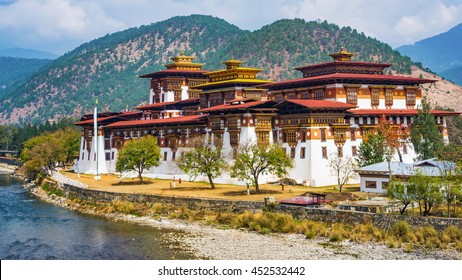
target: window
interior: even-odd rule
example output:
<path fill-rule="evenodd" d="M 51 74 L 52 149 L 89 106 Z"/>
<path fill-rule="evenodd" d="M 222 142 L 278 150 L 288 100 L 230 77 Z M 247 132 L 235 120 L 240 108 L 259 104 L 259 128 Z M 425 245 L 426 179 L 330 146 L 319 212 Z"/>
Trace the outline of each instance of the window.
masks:
<path fill-rule="evenodd" d="M 176 152 L 174 150 L 172 153 L 172 161 L 175 161 L 176 156 Z"/>
<path fill-rule="evenodd" d="M 346 99 L 347 103 L 356 105 L 357 103 L 357 89 L 355 88 L 349 88 L 345 91 L 347 91 L 347 95 Z"/>
<path fill-rule="evenodd" d="M 295 158 L 296 147 L 295 149 L 295 147 L 291 147 L 291 149 L 290 154 L 291 152 L 290 156 L 291 158 Z"/>
<path fill-rule="evenodd" d="M 82 153 L 81 160 L 84 160 L 84 153 Z"/>
<path fill-rule="evenodd" d="M 239 144 L 239 133 L 234 132 L 230 132 L 230 143 L 233 147 L 234 146 Z"/>
<path fill-rule="evenodd" d="M 110 145 L 110 139 L 105 139 L 104 142 L 104 149 L 107 150 L 111 148 Z"/>
<path fill-rule="evenodd" d="M 337 147 L 338 158 L 339 157 L 343 157 L 343 147 Z"/>
<path fill-rule="evenodd" d="M 108 161 L 111 159 L 111 154 L 109 153 L 105 153 L 105 160 Z"/>
<path fill-rule="evenodd" d="M 114 160 L 115 156 L 115 152 L 112 152 L 112 160 Z"/>
<path fill-rule="evenodd" d="M 414 90 L 407 90 L 406 93 L 406 106 L 410 107 L 414 107 L 416 104 L 416 94 Z"/>
<path fill-rule="evenodd" d="M 285 133 L 286 137 L 286 142 L 289 143 L 296 143 L 297 141 L 297 136 L 295 131 L 289 131 Z"/>
<path fill-rule="evenodd" d="M 314 90 L 314 99 L 317 100 L 324 100 L 324 89 L 318 89 Z"/>
<path fill-rule="evenodd" d="M 385 93 L 385 106 L 388 107 L 392 107 L 393 105 L 393 89 L 387 89 Z"/>
<path fill-rule="evenodd" d="M 301 130 L 300 133 L 300 139 L 302 143 L 306 142 L 306 132 L 305 130 Z"/>
<path fill-rule="evenodd" d="M 326 131 L 325 129 L 321 129 L 320 131 L 321 137 L 321 141 L 324 142 L 326 141 Z"/>
<path fill-rule="evenodd" d="M 369 189 L 376 189 L 377 187 L 377 182 L 375 181 L 366 181 L 365 183 L 365 187 Z"/>
<path fill-rule="evenodd" d="M 407 154 L 408 153 L 407 146 L 405 143 L 403 146 L 403 154 Z"/>
<path fill-rule="evenodd" d="M 306 148 L 305 147 L 301 147 L 300 150 L 300 158 L 305 158 L 305 154 Z"/>
<path fill-rule="evenodd" d="M 327 159 L 327 147 L 322 147 L 322 157 L 326 159 Z"/>
<path fill-rule="evenodd" d="M 257 132 L 256 135 L 257 133 L 258 144 L 269 144 L 269 133 L 267 132 Z"/>
<path fill-rule="evenodd" d="M 371 91 L 371 105 L 372 107 L 376 107 L 379 106 L 379 96 L 380 92 L 379 89 L 375 88 L 374 87 Z"/>
<path fill-rule="evenodd" d="M 356 141 L 356 136 L 355 129 L 351 129 L 350 131 L 350 135 L 351 141 Z"/>
<path fill-rule="evenodd" d="M 164 152 L 164 161 L 167 161 L 167 157 L 168 153 L 166 152 Z"/>
<path fill-rule="evenodd" d="M 352 156 L 354 156 L 352 157 L 357 156 L 357 147 L 356 146 L 352 146 Z"/>

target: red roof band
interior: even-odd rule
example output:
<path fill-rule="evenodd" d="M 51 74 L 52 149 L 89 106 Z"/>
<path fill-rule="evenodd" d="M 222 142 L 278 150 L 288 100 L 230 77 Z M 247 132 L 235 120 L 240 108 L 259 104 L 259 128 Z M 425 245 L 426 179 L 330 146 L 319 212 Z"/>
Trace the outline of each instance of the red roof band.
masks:
<path fill-rule="evenodd" d="M 104 126 L 107 128 L 128 127 L 133 126 L 142 126 L 159 125 L 172 124 L 185 123 L 196 122 L 204 119 L 209 115 L 189 115 L 191 116 L 175 117 L 160 119 L 141 120 L 123 121 L 117 122 Z"/>

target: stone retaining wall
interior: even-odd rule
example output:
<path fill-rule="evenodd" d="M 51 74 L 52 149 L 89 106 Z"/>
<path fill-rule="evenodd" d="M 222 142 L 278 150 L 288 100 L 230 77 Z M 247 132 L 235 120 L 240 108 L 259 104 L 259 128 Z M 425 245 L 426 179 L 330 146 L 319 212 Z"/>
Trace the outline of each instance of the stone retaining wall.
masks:
<path fill-rule="evenodd" d="M 160 203 L 171 204 L 177 206 L 184 206 L 192 210 L 198 210 L 207 209 L 231 212 L 256 211 L 260 210 L 265 206 L 265 202 L 232 201 L 217 199 L 190 198 L 182 197 L 172 197 L 156 195 L 142 194 L 117 193 L 85 189 L 66 184 L 60 184 L 60 187 L 65 191 L 67 196 L 71 196 L 88 201 L 112 202 L 119 200 L 141 203 Z M 462 228 L 462 219 L 450 218 L 415 217 L 390 214 L 379 214 L 332 209 L 312 208 L 284 205 L 277 205 L 275 209 L 278 211 L 291 214 L 296 218 L 301 220 L 305 219 L 326 222 L 340 222 L 353 224 L 370 222 L 376 226 L 383 229 L 388 229 L 398 221 L 405 221 L 412 226 L 421 226 L 428 225 L 440 230 L 452 225 Z"/>
<path fill-rule="evenodd" d="M 296 218 L 300 220 L 305 219 L 326 222 L 340 222 L 354 224 L 371 222 L 374 225 L 383 229 L 388 229 L 399 221 L 405 221 L 412 226 L 432 226 L 436 229 L 440 230 L 452 225 L 462 228 L 462 219 L 453 218 L 427 217 L 422 217 L 404 216 L 393 214 L 381 214 L 361 212 L 343 210 L 333 209 L 311 208 L 293 206 L 283 205 L 278 205 L 276 209 L 279 211 L 292 214 Z"/>

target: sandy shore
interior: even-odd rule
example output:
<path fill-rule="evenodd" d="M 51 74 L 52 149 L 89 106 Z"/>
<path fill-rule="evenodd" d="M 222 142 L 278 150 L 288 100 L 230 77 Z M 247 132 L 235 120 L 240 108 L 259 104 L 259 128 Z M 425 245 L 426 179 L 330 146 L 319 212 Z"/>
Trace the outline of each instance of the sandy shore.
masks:
<path fill-rule="evenodd" d="M 349 241 L 337 242 L 330 242 L 325 238 L 306 239 L 302 234 L 269 234 L 265 235 L 243 229 L 221 229 L 215 226 L 206 225 L 198 222 L 187 222 L 179 220 L 160 218 L 140 217 L 132 215 L 118 214 L 106 214 L 107 218 L 118 221 L 125 221 L 162 229 L 173 229 L 182 231 L 187 234 L 175 241 L 182 243 L 185 250 L 189 251 L 199 259 L 234 260 L 326 260 L 349 259 L 372 260 L 393 260 L 398 259 L 407 260 L 440 259 L 462 259 L 462 253 L 451 250 L 443 250 L 425 251 L 416 247 L 409 253 L 405 252 L 404 248 L 388 248 L 385 244 L 373 243 L 358 243 Z M 54 196 L 48 196 L 39 188 L 35 188 L 31 191 L 43 200 L 50 202 L 75 211 L 80 211 L 77 205 L 70 204 L 65 198 Z M 85 212 L 89 214 L 97 214 L 91 211 Z"/>

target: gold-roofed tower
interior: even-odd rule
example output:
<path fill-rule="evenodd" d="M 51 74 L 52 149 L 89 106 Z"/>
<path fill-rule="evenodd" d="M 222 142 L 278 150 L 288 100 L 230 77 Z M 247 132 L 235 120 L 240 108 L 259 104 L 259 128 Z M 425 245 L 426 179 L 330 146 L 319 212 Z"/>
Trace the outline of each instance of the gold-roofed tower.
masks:
<path fill-rule="evenodd" d="M 257 78 L 257 74 L 264 70 L 260 68 L 242 67 L 242 61 L 233 58 L 222 63 L 226 65 L 226 69 L 208 72 L 204 74 L 210 78 L 208 82 L 194 87 L 192 88 L 204 90 L 201 94 L 201 107 L 205 108 L 222 104 L 237 99 L 262 100 L 267 100 L 267 90 L 254 87 L 263 84 L 271 83 L 272 81 Z"/>
<path fill-rule="evenodd" d="M 347 51 L 343 46 L 342 46 L 338 52 L 336 53 L 329 54 L 334 60 L 335 61 L 351 61 L 351 58 L 357 53 Z"/>
<path fill-rule="evenodd" d="M 183 50 L 182 50 L 180 55 L 173 57 L 170 58 L 171 62 L 172 60 L 174 62 L 165 65 L 165 67 L 169 70 L 201 70 L 201 67 L 205 64 L 199 63 L 194 63 L 193 60 L 197 57 L 190 55 L 192 56 L 189 56 L 185 55 L 185 51 Z"/>

